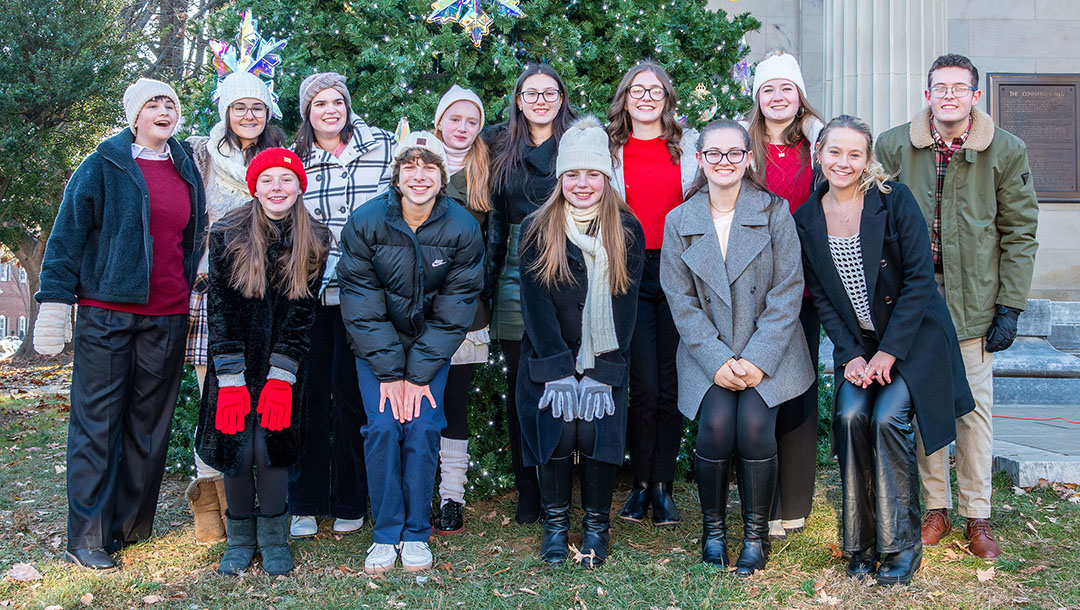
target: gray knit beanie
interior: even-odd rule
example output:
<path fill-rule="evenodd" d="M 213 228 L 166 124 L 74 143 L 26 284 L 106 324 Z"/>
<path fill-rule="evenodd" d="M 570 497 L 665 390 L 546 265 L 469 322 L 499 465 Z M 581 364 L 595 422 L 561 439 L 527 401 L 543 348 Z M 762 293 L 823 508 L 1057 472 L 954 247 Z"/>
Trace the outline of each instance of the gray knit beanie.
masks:
<path fill-rule="evenodd" d="M 174 135 L 181 123 L 181 114 L 182 110 L 179 99 L 174 89 L 167 83 L 157 80 L 145 78 L 140 78 L 127 88 L 123 96 L 123 105 L 128 125 L 134 135 L 136 129 L 135 125 L 140 111 L 146 103 L 157 97 L 168 97 L 175 103 L 177 114 L 177 120 L 173 130 Z"/>
<path fill-rule="evenodd" d="M 307 119 L 309 107 L 314 97 L 324 90 L 332 88 L 342 94 L 346 105 L 350 112 L 352 108 L 351 97 L 346 84 L 346 80 L 343 75 L 333 72 L 311 74 L 303 80 L 299 89 L 299 102 L 301 117 L 305 120 Z"/>
<path fill-rule="evenodd" d="M 218 86 L 218 108 L 221 121 L 227 121 L 228 110 L 231 105 L 240 99 L 251 98 L 256 99 L 263 103 L 269 111 L 273 106 L 272 98 L 269 90 L 261 78 L 249 72 L 234 72 L 226 77 Z"/>
<path fill-rule="evenodd" d="M 556 164 L 556 175 L 560 176 L 567 171 L 576 170 L 595 170 L 603 172 L 609 179 L 613 178 L 612 158 L 608 147 L 609 139 L 601 124 L 595 116 L 587 115 L 575 121 L 561 137 Z"/>

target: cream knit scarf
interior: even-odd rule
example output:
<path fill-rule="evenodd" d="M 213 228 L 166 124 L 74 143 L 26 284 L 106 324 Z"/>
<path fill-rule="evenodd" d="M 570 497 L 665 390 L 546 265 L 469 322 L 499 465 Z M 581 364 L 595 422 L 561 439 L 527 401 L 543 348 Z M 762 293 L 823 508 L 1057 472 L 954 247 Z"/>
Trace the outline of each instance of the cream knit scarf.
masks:
<path fill-rule="evenodd" d="M 445 145 L 444 150 L 447 161 L 448 176 L 455 174 L 464 167 L 465 158 L 472 146 L 462 149 L 453 148 L 449 145 Z"/>
<path fill-rule="evenodd" d="M 211 129 L 207 143 L 207 152 L 211 160 L 213 169 L 219 182 L 219 187 L 226 191 L 232 191 L 246 196 L 248 192 L 246 177 L 247 166 L 244 162 L 243 152 L 226 145 L 222 145 L 219 150 L 219 144 L 224 140 L 226 132 L 225 122 L 219 122 Z"/>
<path fill-rule="evenodd" d="M 594 367 L 596 356 L 619 349 L 613 318 L 608 258 L 599 229 L 593 237 L 584 232 L 599 213 L 599 204 L 586 209 L 579 209 L 566 204 L 566 233 L 569 240 L 582 251 L 587 273 L 587 292 L 583 310 L 581 344 L 576 360 L 576 369 L 579 374 Z"/>

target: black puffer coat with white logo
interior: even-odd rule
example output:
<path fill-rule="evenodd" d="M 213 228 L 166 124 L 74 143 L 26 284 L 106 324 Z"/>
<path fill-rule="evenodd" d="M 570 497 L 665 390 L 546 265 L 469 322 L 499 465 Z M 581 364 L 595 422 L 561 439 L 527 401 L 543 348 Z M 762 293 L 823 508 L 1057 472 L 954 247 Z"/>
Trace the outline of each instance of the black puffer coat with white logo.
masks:
<path fill-rule="evenodd" d="M 479 226 L 469 212 L 446 196 L 439 197 L 428 219 L 413 232 L 403 218 L 399 193 L 393 188 L 355 210 L 341 232 L 342 257 L 337 268 L 342 315 L 354 354 L 367 361 L 377 379 L 383 382 L 405 379 L 417 385 L 427 385 L 458 348 L 474 319 L 478 296 L 483 286 L 484 243 Z"/>

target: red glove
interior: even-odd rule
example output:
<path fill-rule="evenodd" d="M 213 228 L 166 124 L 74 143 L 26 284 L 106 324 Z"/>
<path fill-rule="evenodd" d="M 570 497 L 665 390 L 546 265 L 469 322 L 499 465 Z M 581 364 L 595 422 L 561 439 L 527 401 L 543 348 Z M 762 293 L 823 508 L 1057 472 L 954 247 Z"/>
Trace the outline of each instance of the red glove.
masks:
<path fill-rule="evenodd" d="M 219 388 L 217 397 L 215 426 L 220 432 L 230 435 L 241 432 L 244 428 L 244 421 L 246 416 L 250 411 L 251 401 L 250 394 L 246 386 L 228 386 Z"/>
<path fill-rule="evenodd" d="M 261 426 L 270 431 L 280 431 L 289 427 L 291 423 L 291 412 L 293 393 L 292 386 L 286 382 L 279 379 L 269 379 L 261 390 L 256 412 L 262 415 Z"/>

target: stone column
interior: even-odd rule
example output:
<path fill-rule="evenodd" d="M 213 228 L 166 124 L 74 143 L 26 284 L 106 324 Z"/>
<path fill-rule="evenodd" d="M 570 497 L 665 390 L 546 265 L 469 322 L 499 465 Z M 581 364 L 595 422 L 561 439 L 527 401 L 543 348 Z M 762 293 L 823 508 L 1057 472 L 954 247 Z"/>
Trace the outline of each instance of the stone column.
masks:
<path fill-rule="evenodd" d="M 825 58 L 824 62 L 825 104 L 823 111 L 827 119 L 843 113 L 858 116 L 869 123 L 876 136 L 888 128 L 907 122 L 925 103 L 923 95 L 927 70 L 934 59 L 946 50 L 947 0 L 825 0 L 824 33 Z"/>

